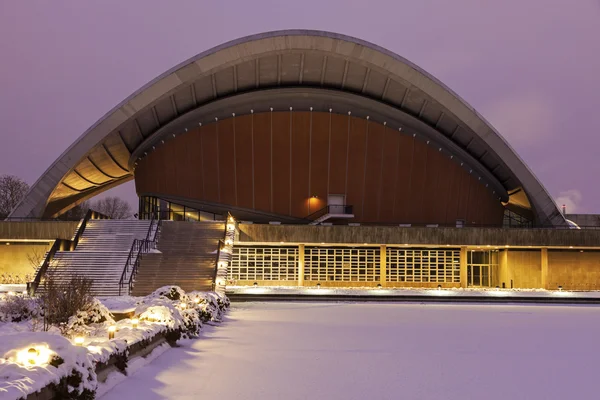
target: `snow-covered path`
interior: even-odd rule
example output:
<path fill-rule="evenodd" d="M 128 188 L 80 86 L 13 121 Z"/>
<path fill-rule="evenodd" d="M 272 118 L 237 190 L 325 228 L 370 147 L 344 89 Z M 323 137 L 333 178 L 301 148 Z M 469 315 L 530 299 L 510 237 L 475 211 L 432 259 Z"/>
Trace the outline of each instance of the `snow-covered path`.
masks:
<path fill-rule="evenodd" d="M 124 399 L 263 399 L 488 399 L 579 399 L 599 397 L 597 365 L 599 356 L 600 307 L 373 304 L 323 303 L 249 303 L 234 305 L 223 325 L 206 329 L 203 338 L 168 351 L 106 394 L 101 400 Z"/>

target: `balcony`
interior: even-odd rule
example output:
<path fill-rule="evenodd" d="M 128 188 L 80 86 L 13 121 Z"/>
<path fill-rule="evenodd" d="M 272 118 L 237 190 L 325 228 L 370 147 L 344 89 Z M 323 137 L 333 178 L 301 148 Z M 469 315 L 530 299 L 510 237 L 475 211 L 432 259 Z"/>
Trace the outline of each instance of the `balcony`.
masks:
<path fill-rule="evenodd" d="M 327 220 L 332 219 L 349 219 L 354 218 L 353 209 L 353 205 L 329 205 L 311 214 L 306 218 L 310 220 L 309 225 L 318 225 Z"/>

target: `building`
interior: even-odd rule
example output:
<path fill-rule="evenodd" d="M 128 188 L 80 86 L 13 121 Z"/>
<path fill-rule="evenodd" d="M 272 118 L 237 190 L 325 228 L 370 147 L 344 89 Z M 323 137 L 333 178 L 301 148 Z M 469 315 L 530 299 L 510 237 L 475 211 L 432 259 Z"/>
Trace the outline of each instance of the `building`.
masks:
<path fill-rule="evenodd" d="M 100 119 L 61 155 L 35 184 L 10 217 L 52 218 L 90 197 L 134 178 L 140 201 L 139 217 L 183 221 L 218 219 L 228 213 L 255 226 L 244 225 L 232 262 L 229 277 L 239 283 L 283 284 L 287 282 L 342 285 L 551 287 L 557 283 L 575 288 L 592 285 L 588 275 L 600 273 L 600 234 L 573 230 L 544 187 L 499 133 L 459 96 L 422 69 L 390 51 L 361 40 L 329 32 L 292 30 L 254 35 L 229 42 L 191 58 L 150 82 Z"/>

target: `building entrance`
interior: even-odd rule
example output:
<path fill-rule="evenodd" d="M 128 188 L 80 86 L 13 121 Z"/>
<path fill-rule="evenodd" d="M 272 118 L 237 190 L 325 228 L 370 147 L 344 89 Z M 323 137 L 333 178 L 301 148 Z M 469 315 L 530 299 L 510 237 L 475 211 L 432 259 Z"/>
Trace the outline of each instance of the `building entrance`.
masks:
<path fill-rule="evenodd" d="M 489 287 L 494 286 L 497 279 L 498 257 L 498 250 L 480 251 L 473 250 L 468 252 L 467 257 L 467 287 Z"/>

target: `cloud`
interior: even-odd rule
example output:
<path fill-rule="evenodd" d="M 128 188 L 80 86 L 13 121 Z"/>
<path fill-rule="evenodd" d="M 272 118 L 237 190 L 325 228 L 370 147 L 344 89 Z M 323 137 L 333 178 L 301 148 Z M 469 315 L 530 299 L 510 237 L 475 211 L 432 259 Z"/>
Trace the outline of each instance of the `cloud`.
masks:
<path fill-rule="evenodd" d="M 515 147 L 528 147 L 535 144 L 539 144 L 541 140 L 546 139 L 552 136 L 553 120 L 554 111 L 553 106 L 546 96 L 538 93 L 527 92 L 509 96 L 482 108 L 482 114 L 500 133 L 509 143 Z"/>
<path fill-rule="evenodd" d="M 564 191 L 560 192 L 558 198 L 557 196 L 555 200 L 559 207 L 566 206 L 566 210 L 568 214 L 573 214 L 577 212 L 580 203 L 582 199 L 582 195 L 580 191 L 576 189 L 571 189 Z"/>

